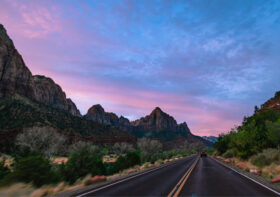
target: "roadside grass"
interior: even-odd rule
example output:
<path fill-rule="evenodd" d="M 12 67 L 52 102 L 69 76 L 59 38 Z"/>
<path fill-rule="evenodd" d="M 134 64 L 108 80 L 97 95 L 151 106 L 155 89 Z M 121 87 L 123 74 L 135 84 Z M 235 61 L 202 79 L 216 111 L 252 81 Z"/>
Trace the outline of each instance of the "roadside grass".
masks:
<path fill-rule="evenodd" d="M 90 180 L 92 177 L 91 175 L 87 175 L 87 176 L 81 179 L 78 179 L 75 183 L 71 185 L 66 182 L 62 182 L 55 184 L 48 185 L 44 185 L 41 187 L 37 188 L 35 187 L 31 185 L 33 184 L 21 183 L 16 183 L 9 186 L 0 187 L 0 196 L 4 196 L 15 197 L 19 196 L 26 197 L 39 197 L 51 195 L 55 195 L 63 191 L 63 192 L 68 191 L 79 189 L 90 184 Z M 148 168 L 156 167 L 166 163 L 174 161 L 179 159 L 183 157 L 181 156 L 179 157 L 175 157 L 168 159 L 164 160 L 160 159 L 156 161 L 152 164 L 151 162 L 147 162 L 141 165 L 136 165 L 127 169 L 122 170 L 119 172 L 112 175 L 107 176 L 106 178 L 108 181 L 116 179 L 121 176 L 123 176 L 128 175 L 135 172 L 139 172 Z M 58 157 L 57 157 L 56 159 L 62 159 Z"/>
<path fill-rule="evenodd" d="M 280 176 L 280 152 L 279 148 L 275 149 L 269 148 L 271 149 L 266 149 L 264 150 L 260 153 L 254 155 L 248 159 L 247 160 L 239 158 L 240 157 L 232 157 L 233 154 L 232 154 L 231 150 L 226 152 L 222 156 L 231 160 L 232 164 L 233 165 L 238 167 L 244 170 L 249 172 L 251 168 L 252 169 L 257 169 L 261 170 L 261 176 L 272 180 L 273 179 L 279 176 Z"/>

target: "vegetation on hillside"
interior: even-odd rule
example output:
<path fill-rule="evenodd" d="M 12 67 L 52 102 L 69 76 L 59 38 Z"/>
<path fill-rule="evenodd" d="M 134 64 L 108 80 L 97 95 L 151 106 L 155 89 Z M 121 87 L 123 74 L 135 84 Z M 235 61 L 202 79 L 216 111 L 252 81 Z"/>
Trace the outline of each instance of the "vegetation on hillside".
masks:
<path fill-rule="evenodd" d="M 250 117 L 245 117 L 242 123 L 242 125 L 232 129 L 229 133 L 220 135 L 217 142 L 213 145 L 218 152 L 218 153 L 227 157 L 237 156 L 243 159 L 247 159 L 253 155 L 260 153 L 264 150 L 270 148 L 276 149 L 280 144 L 280 111 L 272 109 L 262 108 L 259 110 L 256 106 L 255 113 Z M 279 96 L 280 92 L 277 92 L 275 96 Z"/>
<path fill-rule="evenodd" d="M 80 134 L 84 136 L 89 136 L 93 135 L 98 136 L 128 136 L 128 134 L 113 127 L 109 126 L 104 126 L 85 119 L 81 117 L 71 115 L 71 114 L 64 111 L 56 109 L 46 105 L 32 101 L 22 96 L 17 95 L 10 98 L 0 99 L 0 130 L 9 130 L 22 128 L 27 127 L 32 127 L 35 123 L 47 126 L 51 126 L 70 133 L 76 133 Z"/>
<path fill-rule="evenodd" d="M 190 144 L 186 142 L 184 145 L 168 151 L 163 151 L 161 141 L 143 138 L 138 141 L 137 145 L 133 146 L 125 143 L 116 144 L 110 147 L 103 147 L 86 142 L 80 141 L 70 146 L 64 143 L 65 141 L 61 135 L 52 130 L 48 131 L 48 127 L 42 128 L 38 127 L 33 129 L 24 131 L 16 139 L 16 151 L 11 155 L 13 159 L 10 165 L 5 164 L 5 160 L 0 161 L 0 186 L 12 184 L 19 182 L 32 183 L 36 188 L 46 184 L 55 184 L 61 182 L 66 182 L 70 184 L 74 183 L 79 179 L 83 178 L 89 175 L 93 176 L 98 175 L 112 175 L 136 165 L 143 165 L 146 163 L 155 163 L 155 162 L 199 152 L 202 148 L 201 144 Z M 52 162 L 53 156 L 60 156 L 61 153 L 68 158 L 65 163 L 56 163 Z M 112 162 L 105 162 L 103 159 L 104 156 L 110 156 L 111 154 L 117 159 Z"/>

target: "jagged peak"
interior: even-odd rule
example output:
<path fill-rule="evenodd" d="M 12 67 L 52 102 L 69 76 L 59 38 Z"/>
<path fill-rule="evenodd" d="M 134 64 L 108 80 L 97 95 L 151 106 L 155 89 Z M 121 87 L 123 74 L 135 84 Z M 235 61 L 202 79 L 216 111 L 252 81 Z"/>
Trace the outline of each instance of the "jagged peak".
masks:
<path fill-rule="evenodd" d="M 105 112 L 104 108 L 99 104 L 97 104 L 93 105 L 93 106 L 89 108 L 88 112 L 93 111 L 98 111 Z"/>
<path fill-rule="evenodd" d="M 157 107 L 155 108 L 154 109 L 151 113 L 151 115 L 154 114 L 161 114 L 166 113 L 162 111 L 160 107 Z"/>
<path fill-rule="evenodd" d="M 13 41 L 12 41 L 8 35 L 6 30 L 4 26 L 1 24 L 0 25 L 0 39 L 4 42 L 9 45 L 12 45 L 14 47 Z"/>

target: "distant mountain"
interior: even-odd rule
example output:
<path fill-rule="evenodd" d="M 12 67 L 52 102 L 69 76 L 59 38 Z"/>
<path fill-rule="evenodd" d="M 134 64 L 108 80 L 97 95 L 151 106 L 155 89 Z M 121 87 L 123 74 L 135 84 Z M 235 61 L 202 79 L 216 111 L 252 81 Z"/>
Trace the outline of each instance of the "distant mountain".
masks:
<path fill-rule="evenodd" d="M 4 27 L 0 23 L 0 99 L 2 98 L 11 96 L 15 94 L 19 94 L 38 102 L 40 102 L 52 106 L 52 107 L 64 110 L 74 115 L 80 116 L 80 113 L 75 104 L 70 100 L 72 99 L 67 99 L 65 94 L 59 85 L 56 84 L 52 79 L 42 76 L 32 76 L 32 74 L 25 64 L 22 57 L 18 52 L 15 47 L 12 40 L 8 36 Z"/>
<path fill-rule="evenodd" d="M 91 141 L 95 143 L 106 144 L 110 144 L 118 142 L 123 142 L 136 143 L 136 138 L 128 133 L 114 127 L 102 123 L 100 124 L 85 119 L 81 115 L 75 104 L 69 99 L 67 99 L 65 94 L 61 87 L 50 78 L 44 76 L 38 75 L 33 76 L 12 42 L 3 26 L 0 23 L 0 142 L 12 141 L 20 131 L 26 128 L 35 127 L 49 127 L 53 128 L 67 137 L 69 142 L 73 142 L 79 140 L 84 140 Z"/>
<path fill-rule="evenodd" d="M 218 139 L 218 137 L 212 136 L 203 136 L 202 138 L 212 143 L 215 143 Z"/>
<path fill-rule="evenodd" d="M 164 112 L 158 107 L 157 107 L 148 115 L 137 120 L 129 122 L 130 121 L 122 116 L 120 118 L 115 114 L 110 112 L 106 112 L 100 104 L 92 106 L 84 117 L 89 120 L 100 123 L 100 124 L 111 125 L 123 130 L 139 138 L 145 137 L 158 139 L 164 142 L 169 142 L 171 145 L 173 140 L 175 145 L 177 143 L 182 143 L 186 141 L 193 142 L 201 142 L 207 145 L 211 145 L 213 143 L 198 136 L 194 136 L 190 131 L 186 122 L 179 124 L 177 122 L 173 117 Z"/>
<path fill-rule="evenodd" d="M 12 42 L 3 26 L 0 23 L 0 141 L 13 140 L 17 134 L 26 128 L 35 127 L 50 127 L 67 136 L 70 143 L 79 140 L 85 140 L 103 144 L 111 144 L 117 142 L 123 142 L 136 143 L 136 137 L 144 137 L 155 138 L 167 143 L 176 145 L 180 142 L 201 142 L 209 146 L 209 142 L 200 137 L 192 135 L 186 123 L 177 124 L 175 119 L 157 107 L 148 115 L 135 121 L 129 122 L 128 118 L 119 117 L 115 114 L 106 112 L 101 105 L 95 105 L 90 108 L 85 116 L 82 117 L 76 106 L 71 100 L 67 98 L 62 88 L 50 78 L 44 76 L 38 75 L 33 76 Z"/>
<path fill-rule="evenodd" d="M 130 123 L 128 119 L 122 116 L 119 118 L 115 113 L 109 112 L 105 112 L 104 108 L 99 104 L 95 105 L 93 105 L 88 111 L 86 115 L 84 116 L 86 120 L 91 120 L 100 124 L 114 126 L 126 131 L 129 131 L 130 125 Z"/>

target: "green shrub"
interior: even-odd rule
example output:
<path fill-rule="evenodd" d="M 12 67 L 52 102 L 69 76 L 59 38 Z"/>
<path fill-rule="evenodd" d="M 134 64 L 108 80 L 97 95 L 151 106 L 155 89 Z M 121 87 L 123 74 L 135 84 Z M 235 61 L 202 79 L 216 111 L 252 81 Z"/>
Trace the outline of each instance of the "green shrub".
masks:
<path fill-rule="evenodd" d="M 104 165 L 103 164 L 102 159 L 103 158 L 98 155 L 94 155 L 87 147 L 84 147 L 79 150 L 76 151 L 71 154 L 67 163 L 66 164 L 62 164 L 59 169 L 60 175 L 60 176 L 64 178 L 62 179 L 72 184 L 79 178 L 85 177 L 86 175 L 91 174 L 92 176 L 97 175 L 102 175 L 106 173 L 105 170 L 106 170 Z"/>
<path fill-rule="evenodd" d="M 137 165 L 141 163 L 141 160 L 139 154 L 136 152 L 130 152 L 126 154 L 126 159 L 129 167 L 131 167 Z"/>
<path fill-rule="evenodd" d="M 8 167 L 6 166 L 5 165 L 5 160 L 1 160 L 3 161 L 0 161 L 0 179 L 2 179 L 11 173 L 10 172 L 10 171 Z"/>
<path fill-rule="evenodd" d="M 259 167 L 263 167 L 269 165 L 274 162 L 277 163 L 279 163 L 280 161 L 280 153 L 279 149 L 266 149 L 266 150 L 251 157 L 251 162 L 255 165 Z"/>
<path fill-rule="evenodd" d="M 222 156 L 226 158 L 231 158 L 235 156 L 235 151 L 231 149 L 230 149 L 226 151 Z"/>
<path fill-rule="evenodd" d="M 31 155 L 20 159 L 15 163 L 14 170 L 11 174 L 11 179 L 16 182 L 20 181 L 28 183 L 32 183 L 34 186 L 39 187 L 45 184 L 49 184 L 58 181 L 58 179 L 55 173 L 52 169 L 52 167 L 48 159 L 44 158 L 42 155 L 38 154 L 34 155 Z"/>
<path fill-rule="evenodd" d="M 139 153 L 140 152 L 135 151 L 134 152 L 130 152 L 128 153 L 124 156 L 119 156 L 115 163 L 114 164 L 114 168 L 116 172 L 126 169 L 130 167 L 132 167 L 141 163 L 141 159 Z"/>

